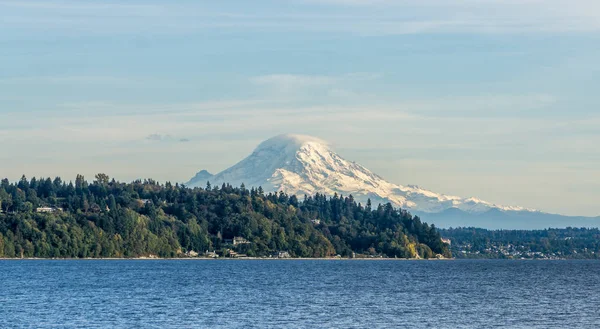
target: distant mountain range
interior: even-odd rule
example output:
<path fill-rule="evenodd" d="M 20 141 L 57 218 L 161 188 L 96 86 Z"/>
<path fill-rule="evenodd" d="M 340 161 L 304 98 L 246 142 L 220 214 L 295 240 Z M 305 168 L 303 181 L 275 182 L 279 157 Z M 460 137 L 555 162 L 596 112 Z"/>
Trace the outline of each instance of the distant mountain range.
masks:
<path fill-rule="evenodd" d="M 205 186 L 208 180 L 212 184 L 228 183 L 237 187 L 243 183 L 247 188 L 261 186 L 266 191 L 280 191 L 299 196 L 321 193 L 328 195 L 339 194 L 347 196 L 351 195 L 359 202 L 366 203 L 369 198 L 373 205 L 390 202 L 395 206 L 404 208 L 419 216 L 425 221 L 444 227 L 470 226 L 486 228 L 521 229 L 537 229 L 551 227 L 600 227 L 600 218 L 560 216 L 522 207 L 497 205 L 477 198 L 465 198 L 437 193 L 412 185 L 402 185 L 390 183 L 357 163 L 346 160 L 331 150 L 327 143 L 315 137 L 300 135 L 287 134 L 274 137 L 261 143 L 252 154 L 233 166 L 215 175 L 203 170 L 197 173 L 186 185 L 190 187 Z"/>

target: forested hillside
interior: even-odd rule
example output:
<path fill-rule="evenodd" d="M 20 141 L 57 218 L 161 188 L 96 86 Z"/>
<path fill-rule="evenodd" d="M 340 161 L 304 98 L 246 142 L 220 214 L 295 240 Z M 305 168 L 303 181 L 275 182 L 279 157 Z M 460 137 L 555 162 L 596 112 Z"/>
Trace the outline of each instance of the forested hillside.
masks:
<path fill-rule="evenodd" d="M 330 257 L 338 254 L 345 257 L 354 253 L 375 256 L 410 258 L 416 257 L 429 258 L 441 254 L 447 257 L 451 255 L 435 227 L 422 222 L 405 211 L 393 208 L 390 204 L 375 206 L 357 204 L 352 197 L 315 195 L 301 199 L 281 193 L 264 193 L 261 188 L 248 190 L 244 186 L 234 187 L 227 185 L 191 189 L 181 185 L 167 183 L 163 185 L 151 180 L 123 183 L 112 180 L 105 174 L 98 174 L 90 184 L 79 174 L 74 182 L 65 182 L 59 178 L 31 179 L 22 178 L 17 184 L 4 179 L 0 184 L 0 257 L 58 257 L 73 258 L 96 257 L 136 257 L 154 255 L 162 257 L 180 257 L 191 250 L 201 253 L 210 250 L 225 255 L 227 248 L 252 256 L 267 256 L 276 251 L 286 251 L 293 257 Z M 250 242 L 233 246 L 227 241 L 239 236 Z"/>

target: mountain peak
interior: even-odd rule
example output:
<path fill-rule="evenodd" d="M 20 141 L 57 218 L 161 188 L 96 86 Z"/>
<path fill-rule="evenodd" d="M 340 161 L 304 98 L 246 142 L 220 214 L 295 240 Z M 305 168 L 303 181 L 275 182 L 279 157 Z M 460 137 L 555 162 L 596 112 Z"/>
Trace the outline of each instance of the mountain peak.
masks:
<path fill-rule="evenodd" d="M 415 186 L 405 186 L 388 182 L 359 164 L 346 160 L 331 150 L 328 143 L 316 137 L 296 134 L 283 134 L 271 138 L 259 144 L 252 154 L 233 166 L 211 177 L 204 174 L 198 174 L 202 179 L 193 178 L 187 185 L 192 186 L 200 186 L 206 183 L 206 178 L 210 178 L 212 184 L 228 183 L 238 187 L 243 182 L 247 188 L 262 186 L 265 191 L 283 191 L 289 194 L 300 196 L 307 194 L 322 193 L 328 195 L 338 194 L 353 195 L 354 199 L 364 203 L 370 198 L 374 204 L 390 202 L 396 206 L 415 211 L 430 213 L 439 213 L 451 208 L 455 208 L 470 213 L 483 213 L 493 208 L 503 211 L 516 211 L 529 210 L 518 207 L 505 207 L 474 198 L 465 198 L 437 193 Z"/>

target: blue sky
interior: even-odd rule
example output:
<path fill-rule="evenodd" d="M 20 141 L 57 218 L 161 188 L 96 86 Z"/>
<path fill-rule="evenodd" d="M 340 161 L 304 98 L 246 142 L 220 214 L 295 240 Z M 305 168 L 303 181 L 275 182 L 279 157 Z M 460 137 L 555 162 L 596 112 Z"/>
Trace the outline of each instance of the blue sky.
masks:
<path fill-rule="evenodd" d="M 0 0 L 0 175 L 15 180 L 22 175 L 74 177 L 79 172 L 90 178 L 99 171 L 122 180 L 150 177 L 163 181 L 185 181 L 201 169 L 218 172 L 246 156 L 259 142 L 277 134 L 290 132 L 313 135 L 329 141 L 342 156 L 360 163 L 394 183 L 416 184 L 438 192 L 480 198 L 501 204 L 518 205 L 569 215 L 600 215 L 600 63 L 600 1 L 518 0 L 404 0 L 156 1 L 52 1 Z"/>

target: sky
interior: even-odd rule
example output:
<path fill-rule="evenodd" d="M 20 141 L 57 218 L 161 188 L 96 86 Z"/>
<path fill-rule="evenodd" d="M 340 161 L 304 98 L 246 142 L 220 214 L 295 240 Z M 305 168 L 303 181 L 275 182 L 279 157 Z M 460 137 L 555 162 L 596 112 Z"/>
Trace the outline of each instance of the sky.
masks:
<path fill-rule="evenodd" d="M 312 135 L 328 141 L 340 155 L 361 164 L 393 183 L 417 185 L 438 192 L 467 197 L 474 196 L 497 204 L 522 206 L 559 214 L 600 216 L 600 2 L 596 0 L 364 0 L 184 1 L 0 0 L 0 177 L 62 177 L 71 181 L 79 172 L 91 180 L 98 171 L 122 181 L 144 178 L 183 183 L 203 168 L 216 173 L 246 157 L 262 141 L 283 132 Z"/>

